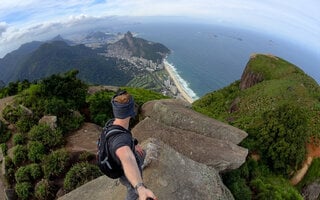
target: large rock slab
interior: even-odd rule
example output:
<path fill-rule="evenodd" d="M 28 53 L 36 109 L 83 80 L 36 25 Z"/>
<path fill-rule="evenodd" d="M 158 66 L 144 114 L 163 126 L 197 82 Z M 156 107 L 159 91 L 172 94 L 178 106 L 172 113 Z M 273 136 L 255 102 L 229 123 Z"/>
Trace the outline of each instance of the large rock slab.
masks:
<path fill-rule="evenodd" d="M 159 199 L 202 200 L 206 199 L 215 200 L 217 199 L 230 200 L 234 199 L 229 190 L 224 186 L 218 173 L 214 168 L 205 165 L 194 161 L 177 152 L 168 145 L 157 139 L 149 138 L 142 145 L 147 152 L 144 173 L 144 181 L 147 186 L 152 189 Z M 84 199 L 107 200 L 123 200 L 125 197 L 126 189 L 116 180 L 109 179 L 105 175 L 94 180 L 59 198 L 59 200 L 73 200 Z"/>
<path fill-rule="evenodd" d="M 94 154 L 97 152 L 97 141 L 102 129 L 101 127 L 95 124 L 91 123 L 84 123 L 82 127 L 78 130 L 74 132 L 66 138 L 67 143 L 65 147 L 69 152 L 79 152 L 86 151 L 90 152 Z"/>
<path fill-rule="evenodd" d="M 220 171 L 236 169 L 242 165 L 245 161 L 248 152 L 247 149 L 241 147 L 229 141 L 209 137 L 199 134 L 196 132 L 184 130 L 165 125 L 154 120 L 150 118 L 146 118 L 138 124 L 132 131 L 134 137 L 141 141 L 145 140 L 151 137 L 157 138 L 161 140 L 172 147 L 178 152 L 190 158 L 195 161 L 211 166 Z"/>
<path fill-rule="evenodd" d="M 141 110 L 142 118 L 149 117 L 168 126 L 178 128 L 183 130 L 192 131 L 202 135 L 218 139 L 225 140 L 229 141 L 233 143 L 238 144 L 245 138 L 247 137 L 247 133 L 237 128 L 221 122 L 192 110 L 189 105 L 184 102 L 177 100 L 171 99 L 166 100 L 157 100 L 148 102 L 143 105 Z"/>
<path fill-rule="evenodd" d="M 189 104 L 182 101 L 169 99 L 171 100 L 160 100 L 148 102 L 142 106 L 142 116 L 143 120 L 132 129 L 132 133 L 138 140 L 142 141 L 148 138 L 153 137 L 160 139 L 171 146 L 180 153 L 198 162 L 214 167 L 219 171 L 223 171 L 235 169 L 239 167 L 245 162 L 248 150 L 237 145 L 240 142 L 247 136 L 246 132 L 198 113 L 191 109 Z"/>

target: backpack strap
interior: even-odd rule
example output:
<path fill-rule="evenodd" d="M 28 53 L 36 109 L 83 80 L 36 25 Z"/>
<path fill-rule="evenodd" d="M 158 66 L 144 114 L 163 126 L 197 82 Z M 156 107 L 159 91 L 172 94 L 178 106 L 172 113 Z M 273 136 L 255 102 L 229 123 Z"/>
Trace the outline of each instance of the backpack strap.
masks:
<path fill-rule="evenodd" d="M 119 129 L 114 128 L 114 129 L 109 130 L 105 129 L 104 131 L 105 135 L 104 138 L 105 136 L 105 142 L 108 144 L 109 144 L 108 141 L 108 139 L 112 136 L 117 135 L 115 134 L 119 134 L 119 132 L 124 133 L 124 131 Z M 112 168 L 109 162 L 108 163 L 109 155 L 109 148 L 108 148 L 106 152 L 106 156 L 104 160 L 101 161 L 101 164 L 107 164 L 110 169 L 112 169 Z M 108 146 L 109 147 L 109 145 L 106 145 Z"/>
<path fill-rule="evenodd" d="M 106 163 L 111 169 L 111 166 L 109 166 L 108 159 L 110 154 L 111 154 L 110 151 L 109 146 L 110 148 L 109 142 L 109 138 L 115 135 L 120 133 L 121 134 L 127 134 L 132 138 L 132 142 L 130 148 L 134 153 L 134 148 L 135 146 L 133 138 L 131 132 L 121 126 L 117 125 L 114 125 L 109 123 L 105 128 L 104 126 L 104 133 L 105 141 L 107 144 L 108 150 L 107 148 L 106 154 L 107 154 L 105 158 L 101 163 Z M 113 160 L 114 159 L 118 164 L 118 159 L 114 158 L 111 156 Z"/>

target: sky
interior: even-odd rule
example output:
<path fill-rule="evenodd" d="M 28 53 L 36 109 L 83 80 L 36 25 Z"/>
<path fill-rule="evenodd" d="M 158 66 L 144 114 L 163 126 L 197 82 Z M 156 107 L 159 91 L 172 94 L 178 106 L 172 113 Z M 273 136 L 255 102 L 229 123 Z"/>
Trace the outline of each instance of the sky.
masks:
<path fill-rule="evenodd" d="M 159 17 L 163 16 L 186 17 L 186 19 L 194 19 L 200 22 L 233 26 L 263 32 L 281 37 L 309 48 L 320 56 L 320 0 L 314 0 L 231 0 L 121 0 L 1 0 L 0 5 L 0 59 L 7 53 L 18 48 L 21 44 L 35 40 L 45 40 L 55 34 L 63 33 L 66 29 L 70 30 L 74 27 L 87 27 L 96 23 L 104 23 L 107 21 L 115 21 L 115 17 L 146 16 L 154 16 Z"/>

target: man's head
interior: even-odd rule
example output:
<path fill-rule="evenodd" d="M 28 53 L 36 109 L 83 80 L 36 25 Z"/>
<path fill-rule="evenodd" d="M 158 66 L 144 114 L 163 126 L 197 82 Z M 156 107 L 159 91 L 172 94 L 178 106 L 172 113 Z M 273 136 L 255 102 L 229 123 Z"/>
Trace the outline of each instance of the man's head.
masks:
<path fill-rule="evenodd" d="M 135 116 L 134 105 L 134 100 L 132 96 L 128 93 L 126 91 L 123 91 L 119 92 L 113 97 L 111 101 L 113 110 L 114 117 L 120 119 L 124 119 L 128 117 L 133 117 Z"/>

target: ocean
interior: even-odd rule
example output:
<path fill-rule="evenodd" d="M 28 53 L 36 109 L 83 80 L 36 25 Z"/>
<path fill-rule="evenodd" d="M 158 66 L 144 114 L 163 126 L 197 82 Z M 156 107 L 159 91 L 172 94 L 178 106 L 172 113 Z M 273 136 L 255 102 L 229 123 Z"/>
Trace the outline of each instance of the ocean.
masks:
<path fill-rule="evenodd" d="M 125 32 L 130 31 L 138 35 L 137 37 L 143 38 L 151 41 L 161 43 L 168 47 L 172 52 L 166 59 L 171 64 L 178 76 L 180 81 L 189 95 L 194 99 L 196 99 L 210 92 L 220 89 L 241 78 L 242 73 L 249 59 L 251 54 L 256 53 L 271 54 L 282 58 L 294 64 L 302 69 L 306 73 L 320 83 L 320 55 L 314 54 L 309 50 L 300 45 L 294 43 L 281 38 L 265 34 L 246 30 L 214 25 L 202 24 L 174 23 L 138 23 L 140 24 L 130 25 L 119 31 Z"/>

